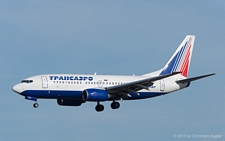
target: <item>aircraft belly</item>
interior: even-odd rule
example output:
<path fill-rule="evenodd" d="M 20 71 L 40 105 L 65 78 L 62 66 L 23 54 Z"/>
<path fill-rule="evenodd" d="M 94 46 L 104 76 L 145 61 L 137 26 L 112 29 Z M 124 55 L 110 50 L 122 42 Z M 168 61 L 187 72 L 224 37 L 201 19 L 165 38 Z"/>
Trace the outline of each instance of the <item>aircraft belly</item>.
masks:
<path fill-rule="evenodd" d="M 26 96 L 30 96 L 40 98 L 52 99 L 55 98 L 76 98 L 74 99 L 79 98 L 77 99 L 81 98 L 82 98 L 82 91 L 74 91 L 58 90 L 27 90 L 23 92 L 22 95 Z"/>

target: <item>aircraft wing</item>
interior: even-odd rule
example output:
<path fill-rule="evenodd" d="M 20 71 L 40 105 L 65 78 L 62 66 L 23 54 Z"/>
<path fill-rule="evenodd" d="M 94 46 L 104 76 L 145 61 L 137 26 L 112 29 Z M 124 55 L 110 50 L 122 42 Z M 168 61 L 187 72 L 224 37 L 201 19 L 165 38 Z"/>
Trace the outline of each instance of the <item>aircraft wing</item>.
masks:
<path fill-rule="evenodd" d="M 173 72 L 173 73 L 162 75 L 154 77 L 148 78 L 141 80 L 135 81 L 128 83 L 120 85 L 113 86 L 104 88 L 111 94 L 126 96 L 130 96 L 129 93 L 130 92 L 134 93 L 138 95 L 140 94 L 136 91 L 138 91 L 142 89 L 150 90 L 149 89 L 149 87 L 153 85 L 154 83 L 152 82 L 159 80 L 175 75 L 181 73 L 179 72 Z"/>

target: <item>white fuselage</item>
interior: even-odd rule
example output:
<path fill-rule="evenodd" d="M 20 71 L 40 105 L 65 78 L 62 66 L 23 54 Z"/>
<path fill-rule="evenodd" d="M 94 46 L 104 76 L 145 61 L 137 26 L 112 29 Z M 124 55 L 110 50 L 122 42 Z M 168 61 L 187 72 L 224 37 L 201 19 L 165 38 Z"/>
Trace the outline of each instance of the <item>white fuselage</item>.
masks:
<path fill-rule="evenodd" d="M 48 98 L 52 99 L 63 98 L 67 98 L 82 99 L 82 92 L 86 89 L 93 88 L 100 89 L 104 89 L 108 87 L 125 84 L 131 82 L 140 80 L 154 76 L 132 76 L 110 75 L 95 75 L 73 74 L 49 74 L 47 75 L 41 75 L 30 77 L 24 80 L 20 83 L 13 87 L 14 91 L 24 96 L 30 96 L 40 98 Z M 126 97 L 127 100 L 139 99 L 148 98 L 165 94 L 187 87 L 187 83 L 183 84 L 178 84 L 174 81 L 184 78 L 179 74 L 178 75 L 160 80 L 159 81 L 155 81 L 153 85 L 149 87 L 149 90 L 143 89 L 137 92 L 141 95 L 138 95 L 130 93 L 131 97 Z"/>

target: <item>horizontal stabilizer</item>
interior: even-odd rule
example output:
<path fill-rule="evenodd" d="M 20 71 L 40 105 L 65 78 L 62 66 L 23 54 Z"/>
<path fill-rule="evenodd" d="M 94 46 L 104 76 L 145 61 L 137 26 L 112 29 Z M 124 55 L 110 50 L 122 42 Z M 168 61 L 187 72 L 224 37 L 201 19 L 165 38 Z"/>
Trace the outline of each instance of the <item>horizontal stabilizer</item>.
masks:
<path fill-rule="evenodd" d="M 178 83 L 183 83 L 190 82 L 200 79 L 214 75 L 216 74 L 214 73 L 210 74 L 194 77 L 185 79 L 176 81 Z"/>

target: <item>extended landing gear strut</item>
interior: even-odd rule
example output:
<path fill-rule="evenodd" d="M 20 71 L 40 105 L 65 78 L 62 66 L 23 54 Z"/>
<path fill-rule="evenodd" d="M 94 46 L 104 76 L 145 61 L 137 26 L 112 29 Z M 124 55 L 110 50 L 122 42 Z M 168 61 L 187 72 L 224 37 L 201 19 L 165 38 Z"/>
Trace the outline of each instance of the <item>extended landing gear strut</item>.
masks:
<path fill-rule="evenodd" d="M 104 106 L 99 103 L 101 102 L 98 102 L 95 108 L 96 111 L 99 112 L 103 111 L 104 110 Z"/>

